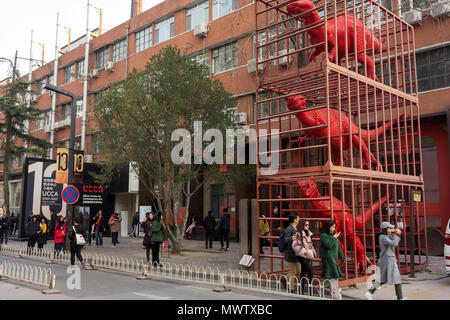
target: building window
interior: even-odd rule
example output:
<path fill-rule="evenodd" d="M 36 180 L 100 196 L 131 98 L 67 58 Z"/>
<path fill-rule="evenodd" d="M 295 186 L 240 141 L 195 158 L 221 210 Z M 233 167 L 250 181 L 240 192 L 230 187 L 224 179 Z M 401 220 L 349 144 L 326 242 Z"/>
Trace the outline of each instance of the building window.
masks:
<path fill-rule="evenodd" d="M 54 75 L 50 75 L 48 78 L 48 83 L 53 85 L 57 85 L 54 83 Z"/>
<path fill-rule="evenodd" d="M 237 42 L 230 43 L 215 49 L 212 52 L 212 57 L 213 61 L 212 68 L 212 73 L 215 74 L 234 68 L 238 67 L 238 61 L 237 50 L 238 46 Z"/>
<path fill-rule="evenodd" d="M 77 77 L 79 78 L 84 77 L 85 73 L 84 75 L 85 69 L 85 62 L 84 60 L 80 60 L 79 62 L 78 60 L 77 67 Z"/>
<path fill-rule="evenodd" d="M 257 119 L 259 119 L 264 118 L 268 116 L 286 112 L 286 103 L 284 99 L 279 100 L 278 98 L 277 100 L 273 100 L 269 102 L 267 102 L 259 103 L 257 107 Z M 270 96 L 267 92 L 268 91 L 264 91 L 259 93 L 258 97 L 259 101 L 268 100 L 266 99 L 274 98 L 280 96 L 276 93 L 272 93 Z"/>
<path fill-rule="evenodd" d="M 192 58 L 192 60 L 198 63 L 198 64 L 206 66 L 208 69 L 209 71 L 209 56 L 207 52 L 205 53 L 204 53 L 197 55 Z"/>
<path fill-rule="evenodd" d="M 20 210 L 21 188 L 22 190 L 21 185 L 22 185 L 21 181 L 12 181 L 14 182 L 9 182 L 10 184 L 10 204 L 9 211 L 10 209 L 10 214 L 13 213 L 17 218 L 20 214 Z"/>
<path fill-rule="evenodd" d="M 82 117 L 83 109 L 83 100 L 78 100 L 77 103 L 76 117 L 78 118 Z"/>
<path fill-rule="evenodd" d="M 110 55 L 109 50 L 109 46 L 106 46 L 106 47 L 96 52 L 96 68 L 98 69 L 102 69 L 106 67 L 107 62 L 109 62 L 109 57 Z"/>
<path fill-rule="evenodd" d="M 445 47 L 436 49 L 425 52 L 418 53 L 416 54 L 417 74 L 418 86 L 419 92 L 443 88 L 450 86 L 450 45 Z"/>
<path fill-rule="evenodd" d="M 230 13 L 235 10 L 237 10 L 237 0 L 213 0 L 213 20 L 215 20 Z"/>
<path fill-rule="evenodd" d="M 206 1 L 188 10 L 187 9 L 186 26 L 186 30 L 188 31 L 192 29 L 197 25 L 201 24 L 205 22 L 209 22 L 209 1 Z"/>
<path fill-rule="evenodd" d="M 437 145 L 435 141 L 431 138 L 427 136 L 422 136 L 421 139 L 422 148 L 423 166 L 423 173 L 426 202 L 439 203 L 440 199 L 439 169 L 437 164 L 438 162 L 438 154 Z M 418 144 L 417 138 L 415 142 L 417 146 Z"/>
<path fill-rule="evenodd" d="M 126 58 L 127 56 L 127 43 L 126 39 L 124 39 L 114 44 L 112 48 L 112 54 L 113 62 L 117 62 Z"/>
<path fill-rule="evenodd" d="M 45 115 L 45 125 L 50 127 L 51 125 L 51 112 L 47 112 Z"/>
<path fill-rule="evenodd" d="M 62 104 L 61 111 L 61 121 L 63 121 L 67 119 L 70 119 L 71 115 L 71 103 L 67 103 L 63 105 Z"/>
<path fill-rule="evenodd" d="M 65 68 L 64 69 L 64 83 L 69 83 L 75 80 L 75 64 L 73 64 L 69 66 Z"/>
<path fill-rule="evenodd" d="M 44 125 L 44 114 L 42 113 L 40 113 L 37 118 L 35 122 L 35 129 L 36 131 L 39 130 L 43 129 Z"/>
<path fill-rule="evenodd" d="M 401 12 L 403 13 L 408 11 L 412 9 L 425 10 L 430 8 L 432 4 L 437 2 L 440 0 L 401 0 L 400 3 Z"/>
<path fill-rule="evenodd" d="M 165 41 L 168 40 L 174 36 L 174 17 L 165 20 L 155 25 L 155 44 L 157 44 Z"/>
<path fill-rule="evenodd" d="M 140 52 L 152 46 L 152 26 L 150 26 L 138 32 L 136 32 L 136 53 Z"/>
<path fill-rule="evenodd" d="M 93 155 L 102 153 L 101 152 L 101 149 L 99 145 L 99 139 L 98 135 L 93 135 L 92 138 L 92 153 Z"/>
<path fill-rule="evenodd" d="M 40 80 L 37 83 L 37 94 L 40 95 L 44 94 L 47 91 L 44 88 L 46 84 L 46 80 L 45 78 Z"/>

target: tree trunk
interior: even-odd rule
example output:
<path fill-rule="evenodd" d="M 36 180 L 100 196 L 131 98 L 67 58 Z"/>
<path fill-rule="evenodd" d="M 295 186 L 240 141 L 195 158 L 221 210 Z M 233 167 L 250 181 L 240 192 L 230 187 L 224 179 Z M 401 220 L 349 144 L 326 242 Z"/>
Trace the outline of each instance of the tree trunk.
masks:
<path fill-rule="evenodd" d="M 4 204 L 6 212 L 6 216 L 10 217 L 10 200 L 9 181 L 9 177 L 10 169 L 9 171 L 10 159 L 9 155 L 10 139 L 11 131 L 10 129 L 12 125 L 11 121 L 9 119 L 8 121 L 5 140 L 6 149 L 5 147 L 4 162 Z"/>

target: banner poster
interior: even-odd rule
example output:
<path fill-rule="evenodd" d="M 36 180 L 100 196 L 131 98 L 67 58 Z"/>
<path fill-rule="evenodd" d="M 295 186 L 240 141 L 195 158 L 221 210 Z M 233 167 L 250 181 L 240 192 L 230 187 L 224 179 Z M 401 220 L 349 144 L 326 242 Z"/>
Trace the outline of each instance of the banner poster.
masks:
<path fill-rule="evenodd" d="M 68 185 L 56 184 L 56 174 L 57 168 L 56 161 L 44 159 L 26 158 L 23 171 L 23 192 L 21 210 L 21 236 L 25 236 L 25 227 L 30 211 L 35 215 L 42 215 L 51 221 L 51 214 L 50 210 L 54 211 L 56 215 L 66 215 L 66 205 L 62 200 L 61 196 L 62 190 Z"/>

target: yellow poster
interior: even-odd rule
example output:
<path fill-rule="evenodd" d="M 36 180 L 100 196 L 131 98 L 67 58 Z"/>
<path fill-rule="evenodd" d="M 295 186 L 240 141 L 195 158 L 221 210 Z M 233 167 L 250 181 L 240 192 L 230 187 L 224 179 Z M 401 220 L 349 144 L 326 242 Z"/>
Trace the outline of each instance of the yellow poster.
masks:
<path fill-rule="evenodd" d="M 57 184 L 67 184 L 68 182 L 68 171 L 69 149 L 65 148 L 57 148 L 57 157 L 56 155 L 57 160 L 56 181 Z"/>

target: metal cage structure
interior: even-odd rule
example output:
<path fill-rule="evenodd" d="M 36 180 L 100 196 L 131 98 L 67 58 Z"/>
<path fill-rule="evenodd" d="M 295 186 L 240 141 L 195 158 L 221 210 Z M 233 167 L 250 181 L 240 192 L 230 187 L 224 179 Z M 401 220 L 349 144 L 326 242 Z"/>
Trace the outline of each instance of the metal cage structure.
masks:
<path fill-rule="evenodd" d="M 413 28 L 396 15 L 373 0 L 294 1 L 257 0 L 255 5 L 256 23 L 256 59 L 258 74 L 258 90 L 256 95 L 258 156 L 270 159 L 265 166 L 258 162 L 257 173 L 258 221 L 269 222 L 269 235 L 259 235 L 259 246 L 267 243 L 268 253 L 258 252 L 259 273 L 284 273 L 288 267 L 277 247 L 278 236 L 287 227 L 289 212 L 295 212 L 312 223 L 314 235 L 313 240 L 319 256 L 313 263 L 314 272 L 320 275 L 320 228 L 324 221 L 334 219 L 342 233 L 340 242 L 347 259 L 341 268 L 345 276 L 340 285 L 357 283 L 366 280 L 372 273 L 371 265 L 376 265 L 377 241 L 380 221 L 390 221 L 403 229 L 402 240 L 397 251 L 400 270 L 404 273 L 410 269 L 410 235 L 414 235 L 415 271 L 428 265 L 425 202 L 414 202 L 410 192 L 417 190 L 424 192 L 420 130 L 420 114 L 417 87 L 414 34 Z"/>

